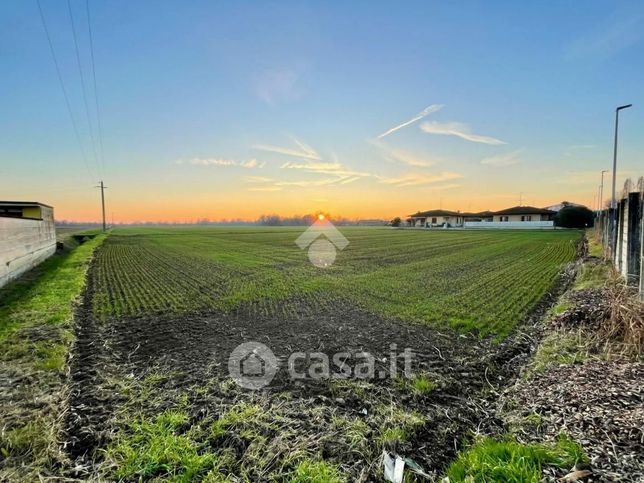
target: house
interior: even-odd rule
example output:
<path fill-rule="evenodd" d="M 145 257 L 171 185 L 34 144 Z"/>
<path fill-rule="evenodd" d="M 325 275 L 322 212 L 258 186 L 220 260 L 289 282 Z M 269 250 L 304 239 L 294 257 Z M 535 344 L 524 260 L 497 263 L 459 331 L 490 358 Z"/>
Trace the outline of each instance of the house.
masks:
<path fill-rule="evenodd" d="M 437 210 L 431 210 L 422 212 L 418 212 L 409 216 L 407 221 L 411 226 L 418 227 L 439 227 L 462 226 L 463 222 L 463 217 L 462 213 L 439 209 Z"/>
<path fill-rule="evenodd" d="M 490 211 L 482 211 L 484 212 L 472 213 L 462 213 L 463 221 L 466 222 L 489 222 L 493 221 L 494 212 Z"/>
<path fill-rule="evenodd" d="M 553 210 L 528 206 L 517 206 L 497 211 L 485 211 L 472 213 L 444 210 L 438 210 L 420 211 L 408 217 L 407 221 L 410 226 L 417 227 L 452 227 L 473 228 L 550 229 L 554 228 L 554 217 L 557 212 Z"/>
<path fill-rule="evenodd" d="M 509 208 L 494 212 L 492 221 L 497 222 L 525 222 L 548 221 L 552 221 L 556 212 L 548 209 L 532 207 L 530 206 L 516 206 Z"/>
<path fill-rule="evenodd" d="M 56 237 L 53 208 L 47 205 L 36 202 L 0 201 L 0 287 L 37 265 L 56 252 Z"/>

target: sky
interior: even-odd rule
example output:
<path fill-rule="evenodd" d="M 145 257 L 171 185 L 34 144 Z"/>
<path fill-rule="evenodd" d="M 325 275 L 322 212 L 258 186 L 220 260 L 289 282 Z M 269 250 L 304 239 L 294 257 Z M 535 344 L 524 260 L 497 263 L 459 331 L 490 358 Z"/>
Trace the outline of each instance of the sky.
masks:
<path fill-rule="evenodd" d="M 617 187 L 644 174 L 644 2 L 594 1 L 575 2 L 464 1 L 374 2 L 204 1 L 40 0 L 43 22 L 37 0 L 0 1 L 0 199 L 40 201 L 54 206 L 57 220 L 95 221 L 100 218 L 99 178 L 105 180 L 108 218 L 118 222 L 254 219 L 263 214 L 295 215 L 320 211 L 351 218 L 388 218 L 436 208 L 465 211 L 494 210 L 522 204 L 543 207 L 567 200 L 594 206 L 602 170 L 612 169 L 614 110 L 617 105 L 632 103 L 633 107 L 620 113 Z M 609 200 L 611 175 L 605 173 L 604 201 Z"/>

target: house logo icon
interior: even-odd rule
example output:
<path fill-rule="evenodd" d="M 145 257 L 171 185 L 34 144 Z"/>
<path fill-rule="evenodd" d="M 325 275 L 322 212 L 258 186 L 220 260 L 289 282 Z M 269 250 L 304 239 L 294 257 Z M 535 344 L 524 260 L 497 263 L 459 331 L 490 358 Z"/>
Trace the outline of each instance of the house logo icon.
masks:
<path fill-rule="evenodd" d="M 303 250 L 308 248 L 308 255 L 309 259 L 313 265 L 319 268 L 328 268 L 335 262 L 337 249 L 342 250 L 348 246 L 349 242 L 335 226 L 322 215 L 319 215 L 318 219 L 303 233 L 297 239 L 295 243 Z"/>
<path fill-rule="evenodd" d="M 279 367 L 278 360 L 270 349 L 262 343 L 252 341 L 240 344 L 231 353 L 228 363 L 229 375 L 242 387 L 255 390 L 263 388 L 270 383 L 276 374 Z"/>

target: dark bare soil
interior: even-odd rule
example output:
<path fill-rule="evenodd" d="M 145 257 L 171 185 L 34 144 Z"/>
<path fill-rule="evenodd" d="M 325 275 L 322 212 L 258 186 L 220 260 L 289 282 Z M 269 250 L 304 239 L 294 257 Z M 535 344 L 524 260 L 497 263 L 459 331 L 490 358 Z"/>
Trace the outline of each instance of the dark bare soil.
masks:
<path fill-rule="evenodd" d="M 312 314 L 303 305 L 301 313 L 280 319 L 263 317 L 251 305 L 230 313 L 200 313 L 180 316 L 164 315 L 119 319 L 100 322 L 93 317 L 91 307 L 93 288 L 90 276 L 83 302 L 77 313 L 77 341 L 72 351 L 71 378 L 65 436 L 68 452 L 75 460 L 76 467 L 70 476 L 86 476 L 95 470 L 102 457 L 99 450 L 107 445 L 117 428 L 116 414 L 132 395 L 124 395 L 115 381 L 140 381 L 153 372 L 166 374 L 168 378 L 154 398 L 164 401 L 141 409 L 154 413 L 164 406 L 171 407 L 179 392 L 188 393 L 193 424 L 221 413 L 221 407 L 258 395 L 245 390 L 225 391 L 210 390 L 197 396 L 190 390 L 207 380 L 228 378 L 228 358 L 232 350 L 242 342 L 255 341 L 265 344 L 274 352 L 282 366 L 270 386 L 260 392 L 265 399 L 288 397 L 290 411 L 299 412 L 303 419 L 315 408 L 363 417 L 370 424 L 370 416 L 377 406 L 393 400 L 407 412 L 416 411 L 427 418 L 427 423 L 414 431 L 410 438 L 391 449 L 416 461 L 427 473 L 438 476 L 455 454 L 469 432 L 497 425 L 493 410 L 498 392 L 513 379 L 533 348 L 537 322 L 570 280 L 570 272 L 562 277 L 557 286 L 534 310 L 530 316 L 511 337 L 500 343 L 454 332 L 382 318 L 351 305 L 341 303 L 320 313 Z M 387 376 L 373 380 L 366 394 L 347 392 L 339 396 L 328 381 L 291 381 L 285 367 L 288 356 L 294 351 L 323 352 L 330 357 L 337 352 L 369 352 L 377 359 L 377 374 L 386 375 L 390 365 L 391 344 L 395 344 L 399 355 L 406 347 L 413 351 L 412 373 L 426 375 L 438 388 L 426 394 L 414 393 Z M 380 450 L 363 460 L 347 451 L 343 444 L 324 435 L 324 426 L 312 418 L 298 429 L 318 440 L 323 458 L 341 466 L 357 479 L 380 480 L 382 472 L 376 462 Z"/>

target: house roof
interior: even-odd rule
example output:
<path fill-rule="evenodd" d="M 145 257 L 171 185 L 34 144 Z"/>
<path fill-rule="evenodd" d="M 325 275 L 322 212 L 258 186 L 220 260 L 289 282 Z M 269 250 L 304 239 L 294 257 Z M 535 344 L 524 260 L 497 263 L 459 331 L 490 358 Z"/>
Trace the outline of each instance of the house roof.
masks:
<path fill-rule="evenodd" d="M 473 213 L 467 212 L 462 213 L 459 215 L 466 217 L 490 217 L 494 215 L 494 212 L 487 210 L 486 211 L 478 212 L 471 212 Z"/>
<path fill-rule="evenodd" d="M 422 212 L 418 212 L 408 216 L 412 217 L 419 217 L 442 216 L 462 216 L 462 214 L 457 212 L 446 210 L 439 209 L 437 210 L 431 210 Z"/>
<path fill-rule="evenodd" d="M 26 207 L 30 207 L 41 206 L 45 207 L 52 208 L 52 206 L 44 204 L 44 203 L 28 201 L 0 201 L 0 206 L 7 206 Z"/>
<path fill-rule="evenodd" d="M 528 206 L 517 206 L 509 208 L 503 210 L 497 211 L 492 214 L 497 215 L 512 215 L 535 214 L 544 214 L 549 215 L 557 213 L 547 209 Z"/>

